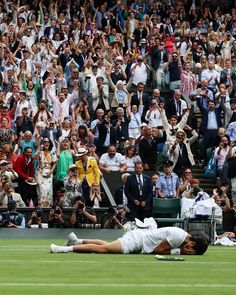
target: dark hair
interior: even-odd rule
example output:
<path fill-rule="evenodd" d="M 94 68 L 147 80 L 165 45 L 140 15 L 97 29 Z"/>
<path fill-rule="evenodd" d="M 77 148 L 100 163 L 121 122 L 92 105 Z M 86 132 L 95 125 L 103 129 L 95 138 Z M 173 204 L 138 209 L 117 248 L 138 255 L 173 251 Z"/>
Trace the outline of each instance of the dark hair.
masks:
<path fill-rule="evenodd" d="M 81 125 L 78 127 L 78 132 L 77 136 L 82 139 L 82 137 L 84 138 L 83 139 L 87 137 L 88 135 L 88 129 L 86 125 Z M 84 131 L 84 134 L 82 135 L 79 131 L 82 130 Z"/>
<path fill-rule="evenodd" d="M 8 118 L 3 116 L 1 119 L 1 123 L 3 120 L 4 119 L 6 119 L 9 123 L 9 119 Z"/>
<path fill-rule="evenodd" d="M 172 115 L 170 118 L 170 120 L 173 118 L 177 120 L 178 122 L 178 117 L 176 115 Z"/>
<path fill-rule="evenodd" d="M 154 171 L 151 175 L 151 179 L 152 177 L 158 175 L 156 176 L 160 176 L 160 174 L 157 170 L 155 173 Z"/>
<path fill-rule="evenodd" d="M 53 147 L 53 144 L 50 138 L 46 137 L 44 137 L 42 141 L 42 144 L 46 138 L 47 139 L 49 140 L 49 151 L 51 151 Z"/>
<path fill-rule="evenodd" d="M 30 146 L 24 148 L 24 153 L 27 149 L 31 149 L 33 151 L 32 147 L 28 147 Z"/>
<path fill-rule="evenodd" d="M 142 165 L 144 168 L 144 164 L 140 161 L 138 161 L 134 163 L 135 168 L 137 165 Z"/>
<path fill-rule="evenodd" d="M 194 235 L 190 237 L 190 240 L 196 243 L 195 244 L 192 249 L 196 251 L 196 255 L 203 255 L 206 251 L 208 247 L 208 242 L 205 237 L 198 235 Z"/>
<path fill-rule="evenodd" d="M 208 104 L 213 102 L 216 106 L 216 101 L 214 100 L 210 100 L 209 99 Z"/>
<path fill-rule="evenodd" d="M 128 151 L 132 149 L 134 149 L 134 155 L 136 155 L 136 147 L 134 145 L 130 145 L 126 148 L 125 153 L 126 157 L 128 155 Z"/>

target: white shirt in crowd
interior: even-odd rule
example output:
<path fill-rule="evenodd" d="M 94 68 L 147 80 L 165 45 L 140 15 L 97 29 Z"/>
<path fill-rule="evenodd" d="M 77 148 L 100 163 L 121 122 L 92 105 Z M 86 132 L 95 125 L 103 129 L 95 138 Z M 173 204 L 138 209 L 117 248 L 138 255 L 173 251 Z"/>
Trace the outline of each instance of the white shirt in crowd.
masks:
<path fill-rule="evenodd" d="M 53 118 L 57 121 L 59 117 L 61 112 L 61 120 L 63 121 L 65 117 L 68 117 L 69 115 L 69 106 L 77 99 L 78 95 L 79 94 L 74 91 L 71 93 L 73 94 L 69 94 L 66 99 L 62 102 L 60 102 L 58 98 L 50 92 L 48 93 L 48 97 L 51 101 L 53 105 Z"/>
<path fill-rule="evenodd" d="M 145 120 L 149 123 L 147 124 L 153 128 L 160 126 L 162 126 L 162 119 L 161 114 L 158 109 L 154 110 L 148 110 L 145 116 Z"/>
<path fill-rule="evenodd" d="M 136 85 L 140 82 L 144 83 L 145 84 L 146 84 L 147 78 L 147 68 L 145 64 L 143 62 L 140 66 L 135 64 L 134 63 L 131 67 L 131 72 L 134 72 L 133 80 L 133 84 Z M 135 70 L 134 68 L 135 66 Z"/>
<path fill-rule="evenodd" d="M 116 153 L 114 157 L 112 158 L 107 154 L 109 153 L 106 153 L 102 155 L 99 161 L 99 163 L 103 164 L 104 166 L 108 168 L 112 171 L 119 171 L 120 167 L 121 164 L 125 164 L 125 159 L 123 155 L 119 153 Z"/>

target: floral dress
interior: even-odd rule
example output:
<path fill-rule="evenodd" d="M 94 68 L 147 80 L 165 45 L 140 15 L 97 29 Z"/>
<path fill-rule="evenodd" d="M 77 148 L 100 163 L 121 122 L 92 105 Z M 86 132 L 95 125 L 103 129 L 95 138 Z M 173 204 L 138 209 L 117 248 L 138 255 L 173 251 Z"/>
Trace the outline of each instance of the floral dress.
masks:
<path fill-rule="evenodd" d="M 4 129 L 0 128 L 0 148 L 2 148 L 4 144 L 10 144 L 12 140 L 12 136 L 14 133 L 14 131 L 12 129 L 8 128 Z"/>
<path fill-rule="evenodd" d="M 48 178 L 47 175 L 49 171 L 50 171 L 54 163 L 57 162 L 57 157 L 54 151 L 41 151 L 39 156 L 38 163 L 38 167 L 36 171 L 35 178 L 37 183 L 38 205 L 40 206 L 47 207 L 51 207 L 53 203 L 53 174 L 52 172 Z"/>
<path fill-rule="evenodd" d="M 65 207 L 73 207 L 78 196 L 81 197 L 82 195 L 82 182 L 78 179 L 73 180 L 68 177 L 67 176 L 64 180 L 64 184 L 65 192 L 64 197 L 62 202 L 62 206 Z"/>

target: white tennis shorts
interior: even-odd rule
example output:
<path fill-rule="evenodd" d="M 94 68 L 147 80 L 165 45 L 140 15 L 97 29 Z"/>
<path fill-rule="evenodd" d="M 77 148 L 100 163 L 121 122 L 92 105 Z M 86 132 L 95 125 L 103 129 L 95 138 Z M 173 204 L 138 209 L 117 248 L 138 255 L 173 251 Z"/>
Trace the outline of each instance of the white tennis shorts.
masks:
<path fill-rule="evenodd" d="M 140 232 L 137 230 L 132 230 L 134 231 L 127 232 L 123 237 L 119 238 L 118 239 L 121 244 L 121 249 L 123 254 L 136 253 L 140 253 L 142 250 L 143 244 Z"/>

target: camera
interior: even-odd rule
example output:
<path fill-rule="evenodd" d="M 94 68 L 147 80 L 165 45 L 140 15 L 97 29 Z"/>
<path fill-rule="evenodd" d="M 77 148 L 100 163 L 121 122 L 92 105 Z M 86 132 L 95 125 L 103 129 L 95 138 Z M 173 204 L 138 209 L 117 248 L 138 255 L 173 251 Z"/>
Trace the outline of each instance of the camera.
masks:
<path fill-rule="evenodd" d="M 10 224 L 9 220 L 4 220 L 2 224 L 3 226 L 4 227 L 8 227 Z"/>
<path fill-rule="evenodd" d="M 55 210 L 55 214 L 60 215 L 61 213 L 60 209 L 56 209 L 58 210 Z"/>
<path fill-rule="evenodd" d="M 83 210 L 84 208 L 84 204 L 83 203 L 79 203 L 78 206 L 78 210 Z"/>
<path fill-rule="evenodd" d="M 115 208 L 111 207 L 109 209 L 108 207 L 107 214 L 111 217 L 116 216 L 117 212 Z"/>
<path fill-rule="evenodd" d="M 40 218 L 42 217 L 42 212 L 38 211 L 37 210 L 36 215 L 39 219 Z"/>

